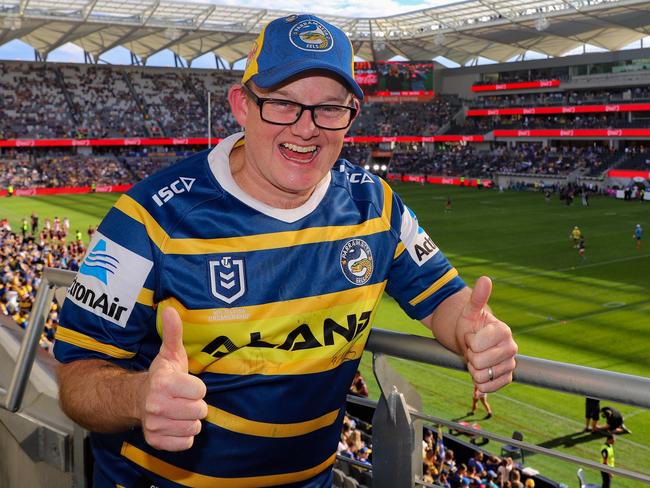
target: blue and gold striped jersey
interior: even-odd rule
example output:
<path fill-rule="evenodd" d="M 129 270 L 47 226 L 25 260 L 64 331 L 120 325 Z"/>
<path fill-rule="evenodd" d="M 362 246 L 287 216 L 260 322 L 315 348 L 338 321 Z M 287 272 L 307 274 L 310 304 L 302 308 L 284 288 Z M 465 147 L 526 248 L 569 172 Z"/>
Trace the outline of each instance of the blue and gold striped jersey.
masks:
<path fill-rule="evenodd" d="M 211 152 L 197 154 L 144 180 L 117 201 L 99 227 L 62 308 L 54 353 L 61 362 L 97 357 L 133 370 L 146 370 L 160 348 L 160 310 L 170 305 L 179 311 L 184 327 L 183 337 L 191 372 L 206 383 L 209 412 L 191 450 L 178 453 L 161 452 L 147 445 L 140 429 L 113 435 L 91 434 L 96 461 L 95 486 L 134 486 L 144 482 L 158 486 L 261 487 L 273 486 L 318 487 L 331 485 L 331 470 L 344 413 L 345 397 L 364 348 L 377 305 L 386 290 L 412 318 L 421 319 L 430 314 L 440 302 L 464 286 L 457 273 L 405 205 L 384 181 L 340 159 L 303 207 L 290 210 L 272 209 L 244 194 L 233 181 L 227 161 L 232 147 L 243 142 L 241 133 L 227 138 Z"/>

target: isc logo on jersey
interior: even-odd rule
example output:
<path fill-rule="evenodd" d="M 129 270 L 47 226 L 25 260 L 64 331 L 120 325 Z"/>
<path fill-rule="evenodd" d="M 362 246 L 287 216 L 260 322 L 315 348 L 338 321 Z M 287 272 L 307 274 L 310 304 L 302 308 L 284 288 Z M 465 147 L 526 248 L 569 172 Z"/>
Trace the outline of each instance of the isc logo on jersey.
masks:
<path fill-rule="evenodd" d="M 427 233 L 420 227 L 416 217 L 412 210 L 405 206 L 402 218 L 400 237 L 406 249 L 413 260 L 420 266 L 421 266 L 434 256 L 439 250 Z"/>
<path fill-rule="evenodd" d="M 157 193 L 151 196 L 158 206 L 162 206 L 167 202 L 172 199 L 175 195 L 190 191 L 196 178 L 180 177 L 175 180 L 169 185 L 163 187 L 156 192 Z"/>
<path fill-rule="evenodd" d="M 72 284 L 67 290 L 67 298 L 80 307 L 121 327 L 125 327 L 140 292 L 153 265 L 153 262 L 136 254 L 111 240 L 99 232 L 95 232 L 88 251 Z"/>

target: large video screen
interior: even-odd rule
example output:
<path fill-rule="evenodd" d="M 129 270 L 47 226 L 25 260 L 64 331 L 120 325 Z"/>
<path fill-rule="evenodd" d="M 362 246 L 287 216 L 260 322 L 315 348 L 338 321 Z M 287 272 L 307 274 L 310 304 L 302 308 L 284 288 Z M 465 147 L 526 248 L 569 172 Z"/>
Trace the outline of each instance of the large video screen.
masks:
<path fill-rule="evenodd" d="M 380 62 L 355 62 L 355 78 L 367 96 L 433 96 L 433 63 L 429 61 L 382 61 Z"/>

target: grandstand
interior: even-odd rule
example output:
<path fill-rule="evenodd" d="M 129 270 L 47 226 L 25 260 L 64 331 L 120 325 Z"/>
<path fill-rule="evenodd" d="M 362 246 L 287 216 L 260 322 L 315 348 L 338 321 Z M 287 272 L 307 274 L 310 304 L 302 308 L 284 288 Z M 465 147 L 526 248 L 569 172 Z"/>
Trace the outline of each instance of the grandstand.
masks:
<path fill-rule="evenodd" d="M 607 212 L 623 214 L 615 199 L 650 200 L 650 51 L 650 3 L 641 0 L 558 2 L 548 0 L 497 2 L 470 1 L 382 18 L 324 17 L 346 29 L 360 59 L 357 71 L 367 79 L 387 80 L 375 90 L 364 82 L 366 97 L 361 114 L 351 126 L 342 157 L 380 174 L 409 193 L 412 182 L 427 183 L 418 216 L 442 199 L 469 201 L 478 209 L 488 197 L 468 196 L 468 187 L 495 187 L 505 193 L 550 191 L 568 207 L 575 197 L 589 194 L 607 201 Z M 113 200 L 111 196 L 189 154 L 203 150 L 240 129 L 228 110 L 227 89 L 243 75 L 234 66 L 246 57 L 248 46 L 265 23 L 283 11 L 161 1 L 149 3 L 85 2 L 6 2 L 1 13 L 4 43 L 18 38 L 34 47 L 35 61 L 1 60 L 0 69 L 0 197 L 0 225 L 2 284 L 0 336 L 10 345 L 0 349 L 6 367 L 35 309 L 45 266 L 76 271 L 94 227 Z M 526 465 L 522 450 L 514 467 L 499 450 L 477 447 L 478 431 L 436 418 L 426 420 L 436 436 L 419 454 L 407 453 L 416 467 L 405 476 L 423 486 L 456 486 L 459 467 L 481 451 L 490 469 L 464 477 L 507 488 L 513 478 L 536 480 L 537 486 L 559 487 L 576 481 L 546 464 L 543 472 Z M 368 405 L 349 403 L 350 432 L 341 441 L 335 475 L 337 486 L 392 486 L 389 470 L 372 463 L 382 455 L 362 456 L 363 449 L 383 445 Z M 82 435 L 60 415 L 54 402 L 41 407 L 49 409 L 47 415 L 28 414 L 46 424 L 53 417 L 56 433 L 70 432 L 65 455 L 34 453 L 28 442 L 23 444 L 30 459 L 9 457 L 22 468 L 47 464 L 30 482 L 35 486 L 82 486 L 89 481 L 79 467 L 92 468 L 71 437 Z M 56 216 L 45 208 L 13 209 L 18 196 L 57 195 L 60 211 L 73 212 L 76 205 L 93 205 L 89 218 L 78 216 L 80 236 L 46 225 L 45 219 Z M 56 300 L 42 312 L 37 368 L 46 372 L 29 391 L 47 396 L 53 382 L 48 356 L 56 328 L 58 307 Z M 649 408 L 647 396 L 635 402 L 600 385 L 554 386 L 559 391 L 581 394 L 602 393 L 604 398 Z M 406 74 L 430 65 L 428 81 L 403 79 L 398 87 L 390 90 L 387 69 L 393 57 Z M 649 482 L 650 465 L 622 463 L 620 486 L 633 487 Z M 74 43 L 85 51 L 85 63 L 48 62 L 48 55 L 66 43 Z M 103 56 L 118 45 L 131 51 L 131 65 L 104 64 Z M 176 67 L 148 67 L 148 58 L 165 49 L 173 50 Z M 5 447 L 22 443 L 14 424 L 3 412 Z M 637 449 L 650 457 L 650 436 L 646 410 Z M 214 53 L 215 69 L 195 68 L 191 63 L 206 53 Z M 0 483 L 16 483 L 20 475 L 3 466 Z M 635 210 L 626 215 L 650 228 L 646 212 Z M 445 459 L 435 447 L 442 439 L 456 460 Z M 629 374 L 648 376 L 650 368 L 629 366 Z M 586 45 L 597 46 L 601 52 L 569 54 Z M 468 226 L 458 246 L 477 239 Z M 530 385 L 549 386 L 523 374 L 517 380 Z M 3 403 L 10 383 L 5 372 L 0 387 Z M 466 252 L 467 268 L 482 260 Z M 382 385 L 371 384 L 371 395 L 379 399 Z M 431 226 L 445 226 L 437 218 L 427 217 Z M 504 462 L 515 476 L 502 477 Z M 447 425 L 455 434 L 437 430 L 438 424 Z M 460 66 L 447 68 L 439 56 Z M 59 463 L 52 478 L 43 473 Z M 370 377 L 369 364 L 364 360 L 364 376 Z M 502 439 L 484 432 L 494 444 Z M 508 251 L 525 245 L 515 240 Z M 89 200 L 75 200 L 71 194 L 80 194 Z M 647 310 L 647 295 L 638 306 Z M 573 218 L 556 212 L 554 219 Z M 386 473 L 383 481 L 371 472 Z M 648 267 L 637 271 L 647 278 Z M 496 210 L 506 216 L 507 205 Z M 500 253 L 489 259 L 506 260 Z M 34 226 L 29 214 L 40 218 Z M 595 366 L 610 369 L 605 361 Z"/>

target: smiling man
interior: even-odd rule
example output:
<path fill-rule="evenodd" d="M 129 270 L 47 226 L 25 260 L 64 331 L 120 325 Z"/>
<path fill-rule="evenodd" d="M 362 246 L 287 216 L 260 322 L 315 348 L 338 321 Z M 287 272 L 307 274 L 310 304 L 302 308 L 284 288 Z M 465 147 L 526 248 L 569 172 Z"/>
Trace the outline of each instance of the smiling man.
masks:
<path fill-rule="evenodd" d="M 363 93 L 354 79 L 352 46 L 343 31 L 312 15 L 294 15 L 274 20 L 264 28 L 251 49 L 243 80 L 228 92 L 232 112 L 245 131 L 226 138 L 215 149 L 186 159 L 144 180 L 119 199 L 99 227 L 62 310 L 54 354 L 63 363 L 59 370 L 61 406 L 70 417 L 90 430 L 95 461 L 94 486 L 330 487 L 347 392 L 362 354 L 379 301 L 386 290 L 411 317 L 421 320 L 445 346 L 464 356 L 480 392 L 493 391 L 511 381 L 516 347 L 508 326 L 494 317 L 487 306 L 492 284 L 483 276 L 471 291 L 399 197 L 383 181 L 339 157 L 347 128 L 359 112 Z"/>

